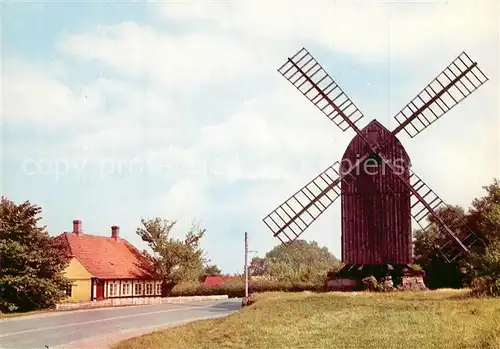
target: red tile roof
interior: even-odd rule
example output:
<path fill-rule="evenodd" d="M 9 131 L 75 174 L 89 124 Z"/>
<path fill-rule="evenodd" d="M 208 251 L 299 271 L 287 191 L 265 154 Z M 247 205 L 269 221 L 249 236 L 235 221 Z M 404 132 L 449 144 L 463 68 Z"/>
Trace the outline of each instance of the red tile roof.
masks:
<path fill-rule="evenodd" d="M 224 278 L 221 276 L 206 276 L 204 282 L 203 281 L 203 286 L 204 288 L 215 287 L 223 287 L 224 285 Z"/>
<path fill-rule="evenodd" d="M 58 237 L 65 240 L 68 245 L 71 255 L 77 259 L 93 276 L 104 279 L 145 278 L 152 278 L 152 274 L 147 259 L 133 246 L 125 240 L 121 238 L 116 239 L 109 237 L 90 235 L 81 233 L 79 234 L 65 232 Z"/>

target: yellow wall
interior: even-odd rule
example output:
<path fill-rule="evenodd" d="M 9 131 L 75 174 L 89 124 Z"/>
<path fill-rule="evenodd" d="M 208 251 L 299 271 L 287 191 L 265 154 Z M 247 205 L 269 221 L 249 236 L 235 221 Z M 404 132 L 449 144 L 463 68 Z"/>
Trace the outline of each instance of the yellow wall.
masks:
<path fill-rule="evenodd" d="M 86 269 L 76 258 L 72 258 L 68 266 L 65 270 L 65 276 L 73 282 L 71 300 L 80 301 L 91 301 L 91 278 L 93 275 L 89 273 Z"/>

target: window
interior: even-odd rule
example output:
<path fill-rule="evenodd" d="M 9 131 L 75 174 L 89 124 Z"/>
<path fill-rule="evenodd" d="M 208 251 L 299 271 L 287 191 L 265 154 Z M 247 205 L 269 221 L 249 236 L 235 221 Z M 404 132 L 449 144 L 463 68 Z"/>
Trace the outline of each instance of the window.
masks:
<path fill-rule="evenodd" d="M 142 295 L 143 293 L 142 284 L 137 283 L 137 284 L 134 285 L 134 294 L 137 295 Z"/>
<path fill-rule="evenodd" d="M 131 294 L 131 284 L 127 283 L 123 283 L 125 284 L 122 284 L 122 289 L 121 296 L 130 296 Z"/>
<path fill-rule="evenodd" d="M 114 283 L 110 283 L 109 285 L 108 283 L 109 293 L 109 297 L 114 297 L 118 296 L 119 289 L 119 285 Z"/>
<path fill-rule="evenodd" d="M 72 285 L 68 285 L 65 289 L 64 291 L 66 296 L 68 297 L 72 297 Z"/>
<path fill-rule="evenodd" d="M 156 295 L 161 295 L 161 283 L 156 283 Z"/>
<path fill-rule="evenodd" d="M 153 293 L 153 283 L 147 283 L 145 286 L 145 294 L 148 295 L 152 295 Z"/>

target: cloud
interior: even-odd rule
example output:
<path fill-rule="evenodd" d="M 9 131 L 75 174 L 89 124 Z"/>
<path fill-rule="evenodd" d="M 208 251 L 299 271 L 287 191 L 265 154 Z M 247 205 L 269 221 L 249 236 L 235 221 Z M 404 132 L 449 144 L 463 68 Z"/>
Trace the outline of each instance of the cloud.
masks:
<path fill-rule="evenodd" d="M 2 110 L 4 121 L 15 124 L 32 123 L 40 125 L 51 126 L 64 123 L 68 124 L 77 123 L 91 115 L 96 109 L 99 101 L 95 99 L 88 99 L 84 92 L 62 81 L 60 77 L 62 68 L 55 65 L 50 65 L 43 67 L 37 66 L 22 60 L 7 59 L 3 64 L 2 81 L 3 85 L 2 94 L 3 103 Z"/>
<path fill-rule="evenodd" d="M 210 222 L 221 238 L 232 236 L 234 227 L 241 222 L 252 231 L 253 239 L 263 253 L 274 240 L 261 221 L 263 217 L 325 168 L 340 158 L 354 133 L 341 131 L 275 71 L 278 67 L 302 46 L 306 45 L 365 113 L 364 125 L 375 117 L 387 121 L 378 111 L 388 109 L 393 115 L 416 94 L 464 48 L 492 79 L 485 86 L 413 141 L 400 136 L 412 159 L 415 171 L 448 202 L 468 203 L 498 170 L 498 77 L 498 4 L 487 2 L 386 3 L 321 1 L 299 7 L 297 2 L 174 2 L 148 4 L 155 13 L 154 25 L 127 21 L 116 25 L 101 24 L 79 31 L 66 31 L 57 38 L 57 62 L 46 64 L 15 58 L 4 62 L 3 116 L 7 126 L 29 122 L 37 125 L 37 132 L 43 135 L 55 128 L 65 136 L 52 143 L 45 141 L 16 153 L 12 141 L 6 146 L 14 159 L 36 151 L 40 157 L 86 160 L 98 168 L 102 165 L 129 168 L 132 163 L 141 163 L 145 172 L 130 186 L 159 188 L 147 196 L 136 198 L 141 207 L 155 207 L 155 213 L 165 212 L 187 225 L 193 217 Z M 304 237 L 317 240 L 340 252 L 340 211 L 338 202 L 309 229 Z M 224 248 L 218 241 L 209 243 L 212 250 L 224 254 Z M 106 178 L 92 177 L 102 184 L 114 177 L 108 174 Z M 115 205 L 132 205 L 124 201 Z"/>
<path fill-rule="evenodd" d="M 416 3 L 330 1 L 324 0 L 317 1 L 312 5 L 305 5 L 297 1 L 275 1 L 271 4 L 261 0 L 248 3 L 218 3 L 197 1 L 159 4 L 155 7 L 162 16 L 177 23 L 200 22 L 213 31 L 232 31 L 246 39 L 279 42 L 312 42 L 333 51 L 346 53 L 369 62 L 390 56 L 395 59 L 411 58 L 417 56 L 421 58 L 447 47 L 454 47 L 465 42 L 484 43 L 483 39 L 497 29 L 498 17 L 498 5 L 490 1 L 471 1 Z"/>
<path fill-rule="evenodd" d="M 172 186 L 169 189 L 164 198 L 164 205 L 173 217 L 187 217 L 185 216 L 198 217 L 206 213 L 205 211 L 207 207 L 205 206 L 206 196 L 206 187 L 203 182 L 199 177 L 185 177 L 177 182 Z"/>
<path fill-rule="evenodd" d="M 229 78 L 233 79 L 254 74 L 258 74 L 258 70 L 251 58 L 248 46 L 243 45 L 234 37 L 228 34 L 214 34 L 201 31 L 183 34 L 174 34 L 146 25 L 139 25 L 133 22 L 125 22 L 117 25 L 102 26 L 90 32 L 62 35 L 59 44 L 61 50 L 68 55 L 102 63 L 107 67 L 127 78 L 144 79 L 151 80 L 174 89 L 186 89 L 195 88 L 203 84 L 221 82 L 226 82 Z"/>

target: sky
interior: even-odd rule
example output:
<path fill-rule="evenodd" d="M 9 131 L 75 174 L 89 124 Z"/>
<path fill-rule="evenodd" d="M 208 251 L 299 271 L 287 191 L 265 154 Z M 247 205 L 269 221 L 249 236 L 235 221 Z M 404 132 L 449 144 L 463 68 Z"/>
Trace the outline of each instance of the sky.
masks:
<path fill-rule="evenodd" d="M 342 132 L 276 71 L 297 50 L 306 46 L 365 115 L 358 126 L 364 126 L 374 118 L 390 129 L 398 125 L 392 117 L 461 52 L 465 51 L 491 80 L 412 140 L 402 132 L 398 136 L 412 159 L 412 169 L 447 203 L 468 206 L 473 198 L 483 194 L 482 187 L 500 175 L 499 69 L 500 53 L 499 1 L 310 1 L 234 2 L 154 2 L 98 1 L 76 2 L 2 2 L 2 157 L 1 194 L 18 203 L 27 200 L 42 207 L 42 221 L 52 236 L 72 229 L 72 219 L 81 219 L 85 233 L 110 236 L 111 225 L 120 225 L 120 235 L 141 249 L 146 246 L 135 233 L 141 219 L 159 217 L 178 221 L 173 236 L 182 237 L 194 220 L 208 230 L 202 244 L 210 259 L 228 273 L 242 272 L 244 261 L 244 231 L 249 233 L 250 256 L 263 255 L 278 243 L 261 219 L 324 169 L 340 159 L 354 132 Z M 303 235 L 303 239 L 314 240 L 340 257 L 340 200 L 336 201 Z"/>

